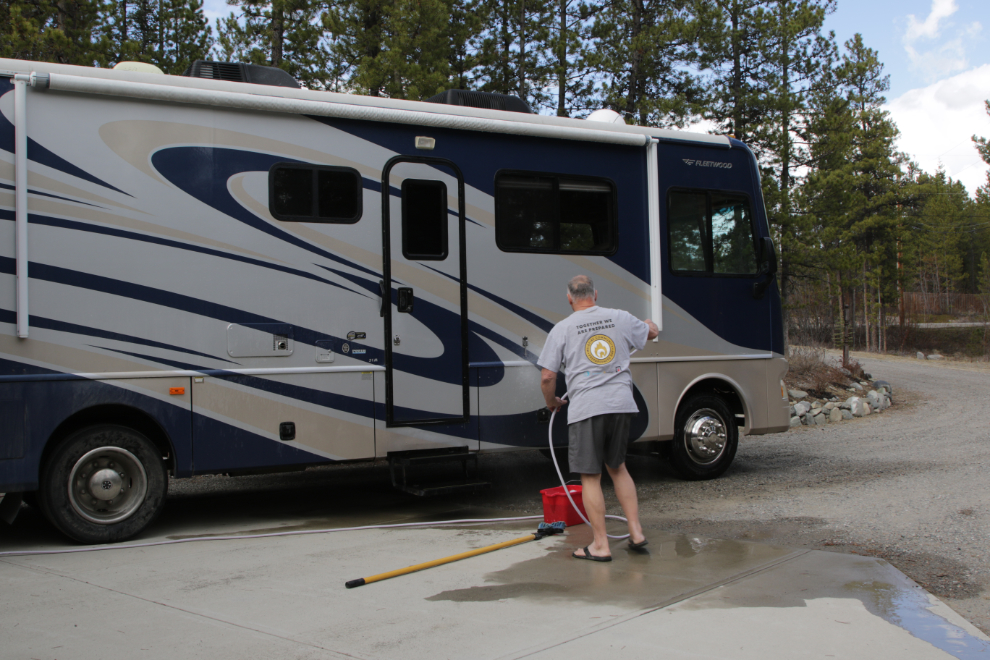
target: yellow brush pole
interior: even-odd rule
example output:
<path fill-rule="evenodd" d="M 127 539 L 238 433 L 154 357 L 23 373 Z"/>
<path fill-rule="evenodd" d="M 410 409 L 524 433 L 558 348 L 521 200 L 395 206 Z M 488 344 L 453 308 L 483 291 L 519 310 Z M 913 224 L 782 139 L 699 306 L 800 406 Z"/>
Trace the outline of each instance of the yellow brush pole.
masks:
<path fill-rule="evenodd" d="M 364 578 L 359 578 L 345 583 L 346 588 L 352 588 L 433 567 L 471 557 L 537 539 L 537 534 L 530 534 L 523 537 L 450 556 L 445 558 L 433 560 L 401 569 L 391 571 Z"/>

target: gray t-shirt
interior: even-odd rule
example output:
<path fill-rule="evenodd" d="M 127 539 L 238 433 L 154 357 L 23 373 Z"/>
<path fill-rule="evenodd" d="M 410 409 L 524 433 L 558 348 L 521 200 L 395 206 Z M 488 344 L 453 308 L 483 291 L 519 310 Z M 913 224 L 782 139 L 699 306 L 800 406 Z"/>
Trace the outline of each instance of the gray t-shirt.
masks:
<path fill-rule="evenodd" d="M 633 381 L 628 369 L 631 354 L 645 346 L 650 326 L 625 311 L 594 306 L 571 314 L 568 318 L 555 325 L 549 334 L 537 363 L 540 367 L 559 373 L 563 361 L 568 395 L 568 422 L 573 423 L 601 414 L 638 412 L 633 396 Z"/>

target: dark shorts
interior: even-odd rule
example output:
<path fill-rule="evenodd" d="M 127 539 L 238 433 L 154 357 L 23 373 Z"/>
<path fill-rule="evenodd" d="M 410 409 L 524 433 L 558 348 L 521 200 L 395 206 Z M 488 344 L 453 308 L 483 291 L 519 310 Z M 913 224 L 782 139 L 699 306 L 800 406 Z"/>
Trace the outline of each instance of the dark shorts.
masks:
<path fill-rule="evenodd" d="M 617 469 L 625 462 L 631 420 L 635 413 L 616 413 L 596 416 L 568 425 L 569 443 L 568 459 L 571 471 L 580 474 L 598 474 L 602 472 L 602 463 L 607 464 L 610 468 Z"/>

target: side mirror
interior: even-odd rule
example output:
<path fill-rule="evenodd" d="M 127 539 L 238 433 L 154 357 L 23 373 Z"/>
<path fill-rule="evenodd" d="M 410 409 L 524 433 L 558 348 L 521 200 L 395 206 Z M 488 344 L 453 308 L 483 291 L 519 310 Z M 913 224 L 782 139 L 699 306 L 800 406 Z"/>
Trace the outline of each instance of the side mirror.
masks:
<path fill-rule="evenodd" d="M 763 237 L 760 242 L 759 268 L 758 271 L 763 279 L 753 284 L 752 293 L 754 299 L 761 299 L 767 289 L 773 281 L 778 269 L 778 263 L 776 251 L 771 238 L 767 237 Z"/>
<path fill-rule="evenodd" d="M 778 263 L 776 251 L 771 238 L 767 237 L 762 237 L 760 245 L 760 274 L 775 275 L 778 269 Z"/>

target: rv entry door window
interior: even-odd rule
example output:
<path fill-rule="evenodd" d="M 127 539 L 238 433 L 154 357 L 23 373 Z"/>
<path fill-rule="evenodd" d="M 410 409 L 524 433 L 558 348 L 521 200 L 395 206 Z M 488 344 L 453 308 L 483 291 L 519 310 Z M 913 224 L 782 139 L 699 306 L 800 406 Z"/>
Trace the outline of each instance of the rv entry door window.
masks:
<path fill-rule="evenodd" d="M 402 182 L 401 192 L 402 206 L 402 251 L 405 258 L 412 260 L 430 260 L 441 261 L 447 258 L 448 250 L 448 203 L 446 186 L 442 181 L 407 179 Z"/>

